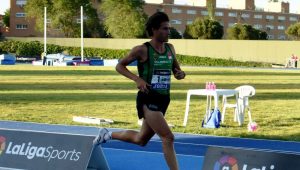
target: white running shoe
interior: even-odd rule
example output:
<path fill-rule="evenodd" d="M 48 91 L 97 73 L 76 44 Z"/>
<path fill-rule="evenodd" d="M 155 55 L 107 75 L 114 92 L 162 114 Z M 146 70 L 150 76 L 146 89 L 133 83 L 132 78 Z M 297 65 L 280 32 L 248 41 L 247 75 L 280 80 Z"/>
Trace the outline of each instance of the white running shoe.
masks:
<path fill-rule="evenodd" d="M 102 143 L 106 143 L 106 141 L 111 139 L 111 137 L 109 135 L 109 131 L 105 128 L 100 128 L 98 136 L 97 135 L 93 142 L 94 144 L 98 145 Z"/>

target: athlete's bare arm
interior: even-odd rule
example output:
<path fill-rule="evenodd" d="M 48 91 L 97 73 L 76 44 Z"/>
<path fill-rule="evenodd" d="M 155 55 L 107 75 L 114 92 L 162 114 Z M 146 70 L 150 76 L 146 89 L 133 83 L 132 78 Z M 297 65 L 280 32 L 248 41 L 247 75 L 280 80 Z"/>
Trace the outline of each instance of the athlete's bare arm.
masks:
<path fill-rule="evenodd" d="M 128 70 L 126 66 L 127 66 L 132 62 L 136 60 L 140 61 L 141 62 L 145 62 L 147 59 L 147 48 L 145 45 L 141 45 L 133 48 L 128 55 L 119 62 L 116 67 L 117 72 L 132 80 L 136 83 L 138 89 L 139 89 L 143 92 L 148 92 L 148 90 L 147 86 L 151 86 L 150 85 L 146 83 L 143 79 L 139 78 L 139 77 Z"/>
<path fill-rule="evenodd" d="M 171 44 L 169 44 L 169 45 L 171 49 L 173 54 L 174 54 L 174 58 L 172 70 L 175 78 L 178 80 L 186 78 L 185 77 L 185 72 L 181 70 L 180 66 L 176 58 L 176 54 L 174 46 Z"/>

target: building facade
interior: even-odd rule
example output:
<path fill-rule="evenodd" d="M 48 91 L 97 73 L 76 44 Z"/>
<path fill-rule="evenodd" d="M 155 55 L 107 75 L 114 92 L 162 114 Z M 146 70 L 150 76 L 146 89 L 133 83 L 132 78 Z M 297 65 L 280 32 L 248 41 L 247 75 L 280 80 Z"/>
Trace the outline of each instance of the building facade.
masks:
<path fill-rule="evenodd" d="M 215 6 L 215 17 L 224 27 L 224 37 L 226 37 L 227 29 L 231 27 L 237 23 L 243 23 L 252 25 L 254 28 L 266 31 L 268 33 L 269 39 L 284 40 L 288 38 L 285 31 L 290 25 L 300 21 L 300 14 L 295 14 L 289 13 L 289 3 L 283 2 L 269 2 L 267 7 L 264 9 L 259 9 L 255 7 L 254 0 L 229 0 L 228 8 L 216 8 L 216 0 L 213 0 L 213 6 Z M 208 13 L 206 0 L 198 1 L 199 3 L 192 3 L 190 2 L 186 5 L 182 5 L 174 4 L 174 0 L 166 0 L 159 4 L 157 3 L 153 3 L 152 0 L 146 0 L 145 11 L 149 16 L 157 11 L 162 11 L 166 12 L 169 16 L 171 21 L 171 25 L 175 28 L 182 34 L 185 30 L 187 25 L 191 24 L 198 17 L 208 17 Z M 190 5 L 194 4 L 194 6 Z"/>
<path fill-rule="evenodd" d="M 228 8 L 217 8 L 217 0 L 211 0 L 215 9 L 215 17 L 224 27 L 224 37 L 226 37 L 227 29 L 238 23 L 244 23 L 252 25 L 254 28 L 266 31 L 268 33 L 269 39 L 283 40 L 287 39 L 285 31 L 290 25 L 300 21 L 300 14 L 289 13 L 289 3 L 278 1 L 280 2 L 269 2 L 267 6 L 263 9 L 256 8 L 254 0 L 229 0 Z M 174 0 L 145 0 L 145 4 L 144 9 L 147 15 L 149 16 L 158 11 L 163 11 L 169 15 L 171 21 L 171 25 L 175 28 L 183 35 L 187 25 L 192 24 L 197 17 L 208 17 L 207 2 L 209 0 L 187 0 L 185 5 L 174 4 Z M 24 37 L 33 36 L 43 36 L 43 34 L 35 31 L 35 25 L 34 20 L 27 20 L 24 10 L 24 6 L 28 0 L 11 0 L 10 32 L 9 32 L 8 36 Z M 63 36 L 55 30 L 49 30 L 47 34 L 52 37 Z M 99 8 L 99 0 L 91 0 L 95 8 Z M 99 17 L 101 16 L 99 12 Z"/>

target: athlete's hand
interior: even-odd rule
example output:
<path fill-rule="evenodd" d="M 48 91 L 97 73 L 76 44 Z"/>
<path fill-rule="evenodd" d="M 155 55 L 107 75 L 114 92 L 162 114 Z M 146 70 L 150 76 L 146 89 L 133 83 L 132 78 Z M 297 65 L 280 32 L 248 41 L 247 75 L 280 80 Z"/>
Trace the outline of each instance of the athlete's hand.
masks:
<path fill-rule="evenodd" d="M 147 86 L 151 86 L 149 84 L 142 79 L 141 78 L 137 78 L 135 81 L 138 89 L 142 92 L 147 93 L 150 91 L 148 89 Z"/>
<path fill-rule="evenodd" d="M 180 80 L 185 78 L 185 72 L 176 68 L 175 69 L 175 75 L 174 75 L 177 80 Z"/>

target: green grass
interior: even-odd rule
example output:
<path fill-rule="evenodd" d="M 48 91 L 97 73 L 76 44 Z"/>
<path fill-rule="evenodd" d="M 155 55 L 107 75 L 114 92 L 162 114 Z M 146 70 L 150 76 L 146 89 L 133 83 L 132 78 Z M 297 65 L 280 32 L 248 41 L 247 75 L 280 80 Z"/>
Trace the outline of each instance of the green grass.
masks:
<path fill-rule="evenodd" d="M 180 81 L 172 79 L 171 102 L 166 117 L 168 122 L 175 125 L 174 131 L 178 132 L 252 138 L 276 139 L 294 141 L 300 141 L 300 74 L 299 70 L 278 70 L 258 69 L 236 68 L 200 68 L 184 67 L 188 77 L 184 80 Z M 58 124 L 79 125 L 76 123 L 72 122 L 72 116 L 92 116 L 113 119 L 116 123 L 107 126 L 112 127 L 138 129 L 136 111 L 135 106 L 136 88 L 134 83 L 118 74 L 112 67 L 44 67 L 21 65 L 14 66 L 0 66 L 0 120 L 9 120 Z M 246 84 L 253 85 L 256 89 L 256 95 L 250 99 L 250 104 L 252 111 L 252 116 L 259 126 L 259 130 L 254 133 L 247 132 L 247 127 L 248 117 L 245 118 L 246 122 L 241 128 L 236 122 L 233 122 L 233 110 L 228 110 L 225 122 L 220 129 L 205 129 L 200 127 L 204 114 L 206 101 L 205 97 L 192 96 L 191 101 L 189 119 L 187 127 L 182 127 L 185 108 L 186 96 L 187 89 L 196 89 L 203 88 L 206 81 L 213 81 L 217 83 L 218 88 L 234 88 L 238 86 Z M 129 68 L 136 73 L 136 67 Z"/>

